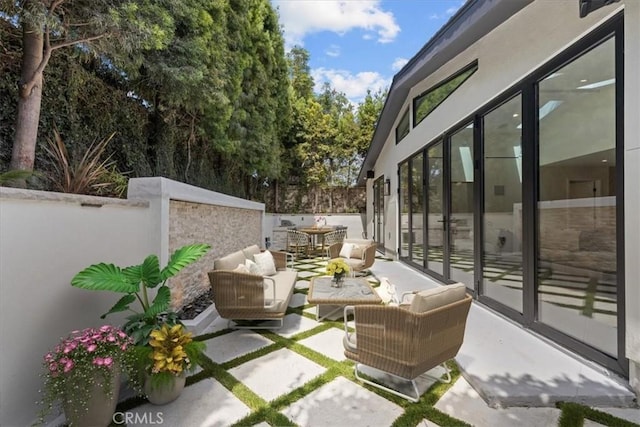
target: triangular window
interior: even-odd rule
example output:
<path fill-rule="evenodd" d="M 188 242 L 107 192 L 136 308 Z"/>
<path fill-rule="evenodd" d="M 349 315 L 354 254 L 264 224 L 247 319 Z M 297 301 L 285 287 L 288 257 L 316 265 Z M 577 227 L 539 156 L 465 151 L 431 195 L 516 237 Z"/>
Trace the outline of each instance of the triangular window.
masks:
<path fill-rule="evenodd" d="M 471 75 L 477 71 L 479 62 L 475 61 L 464 68 L 413 99 L 413 126 L 416 126 L 451 94 L 467 80 Z"/>

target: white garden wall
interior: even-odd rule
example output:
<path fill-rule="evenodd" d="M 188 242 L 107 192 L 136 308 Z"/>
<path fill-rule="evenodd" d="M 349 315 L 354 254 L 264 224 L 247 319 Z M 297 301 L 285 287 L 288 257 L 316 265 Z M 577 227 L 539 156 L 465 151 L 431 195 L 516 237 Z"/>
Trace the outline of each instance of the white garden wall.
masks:
<path fill-rule="evenodd" d="M 111 316 L 103 321 L 98 317 L 109 309 L 116 300 L 113 294 L 72 288 L 70 281 L 75 274 L 90 264 L 104 261 L 124 265 L 139 263 L 147 255 L 155 251 L 153 224 L 150 220 L 149 203 L 141 201 L 134 202 L 112 199 L 0 188 L 0 343 L 0 426 L 28 426 L 35 420 L 38 409 L 36 402 L 40 397 L 38 391 L 41 387 L 42 356 L 72 330 L 101 325 L 105 323 L 120 324 L 124 316 Z"/>
<path fill-rule="evenodd" d="M 113 315 L 104 320 L 98 318 L 116 302 L 118 296 L 109 292 L 83 290 L 72 287 L 69 282 L 75 274 L 91 264 L 105 262 L 123 266 L 138 264 L 149 254 L 157 254 L 163 267 L 174 249 L 188 243 L 209 243 L 213 248 L 207 256 L 174 278 L 176 287 L 171 294 L 181 300 L 193 293 L 191 287 L 202 287 L 213 258 L 252 244 L 264 243 L 264 205 L 161 178 L 140 178 L 130 180 L 128 200 L 83 196 L 0 187 L 0 343 L 0 426 L 29 426 L 37 417 L 43 355 L 72 330 L 106 324 L 123 324 L 124 314 Z"/>

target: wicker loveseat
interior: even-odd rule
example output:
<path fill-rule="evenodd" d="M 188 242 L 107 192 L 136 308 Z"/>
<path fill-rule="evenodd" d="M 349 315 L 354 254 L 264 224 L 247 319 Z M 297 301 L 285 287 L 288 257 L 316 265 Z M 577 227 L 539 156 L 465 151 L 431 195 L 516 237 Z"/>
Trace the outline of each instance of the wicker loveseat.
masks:
<path fill-rule="evenodd" d="M 214 265 L 214 270 L 208 273 L 211 286 L 212 298 L 216 308 L 221 317 L 230 320 L 280 320 L 278 327 L 282 327 L 285 314 L 293 293 L 297 278 L 297 271 L 287 269 L 288 257 L 287 252 L 271 251 L 275 267 L 275 274 L 263 274 L 247 272 L 239 266 L 247 266 L 247 260 L 253 261 L 256 254 L 264 254 L 256 244 L 215 260 Z M 264 328 L 273 328 L 271 325 Z M 250 326 L 255 329 L 260 327 Z"/>

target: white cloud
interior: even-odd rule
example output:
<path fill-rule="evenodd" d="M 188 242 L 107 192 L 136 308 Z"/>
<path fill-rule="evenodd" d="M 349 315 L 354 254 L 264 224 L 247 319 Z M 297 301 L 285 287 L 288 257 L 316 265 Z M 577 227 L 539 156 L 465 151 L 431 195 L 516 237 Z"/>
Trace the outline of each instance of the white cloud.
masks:
<path fill-rule="evenodd" d="M 386 89 L 390 84 L 391 80 L 376 72 L 361 72 L 353 74 L 345 70 L 341 70 L 321 68 L 311 70 L 311 74 L 315 83 L 315 90 L 319 92 L 324 82 L 329 82 L 332 88 L 339 92 L 344 93 L 349 100 L 354 103 L 360 102 L 365 96 L 369 88 L 373 93 L 380 89 Z"/>
<path fill-rule="evenodd" d="M 285 39 L 288 46 L 297 44 L 302 45 L 305 35 L 323 31 L 330 31 L 342 34 L 356 28 L 376 32 L 378 42 L 385 43 L 392 42 L 401 29 L 396 23 L 393 14 L 382 9 L 379 0 L 336 0 L 314 1 L 284 0 L 272 0 L 273 5 L 279 9 L 280 21 L 284 28 Z"/>
<path fill-rule="evenodd" d="M 331 44 L 328 49 L 325 50 L 325 54 L 332 57 L 336 57 L 340 56 L 341 51 L 339 46 L 334 44 Z"/>
<path fill-rule="evenodd" d="M 466 0 L 461 0 L 452 6 L 448 8 L 447 8 L 445 12 L 441 14 L 434 13 L 429 16 L 429 19 L 434 20 L 445 19 L 450 17 L 456 13 L 465 3 Z"/>
<path fill-rule="evenodd" d="M 397 57 L 399 58 L 395 58 L 394 62 L 393 62 L 391 67 L 393 71 L 399 71 L 409 60 L 405 58 L 403 58 Z"/>

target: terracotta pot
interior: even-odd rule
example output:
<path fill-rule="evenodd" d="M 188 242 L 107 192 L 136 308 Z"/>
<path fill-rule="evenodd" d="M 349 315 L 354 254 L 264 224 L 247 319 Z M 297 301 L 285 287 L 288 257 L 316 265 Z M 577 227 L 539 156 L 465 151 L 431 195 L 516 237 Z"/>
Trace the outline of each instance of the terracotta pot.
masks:
<path fill-rule="evenodd" d="M 182 373 L 181 375 L 173 377 L 172 378 L 171 382 L 157 385 L 152 384 L 151 375 L 147 374 L 145 381 L 144 388 L 145 395 L 146 395 L 149 402 L 156 405 L 164 405 L 178 398 L 185 386 L 186 380 L 186 374 Z"/>
<path fill-rule="evenodd" d="M 68 425 L 74 427 L 105 427 L 111 424 L 113 415 L 118 401 L 120 385 L 120 372 L 117 368 L 112 370 L 111 385 L 108 395 L 105 391 L 103 387 L 104 378 L 101 373 L 96 372 L 94 375 L 95 382 L 89 393 L 89 398 L 86 411 L 79 407 L 70 397 L 74 394 L 70 391 L 63 400 L 63 407 Z"/>

